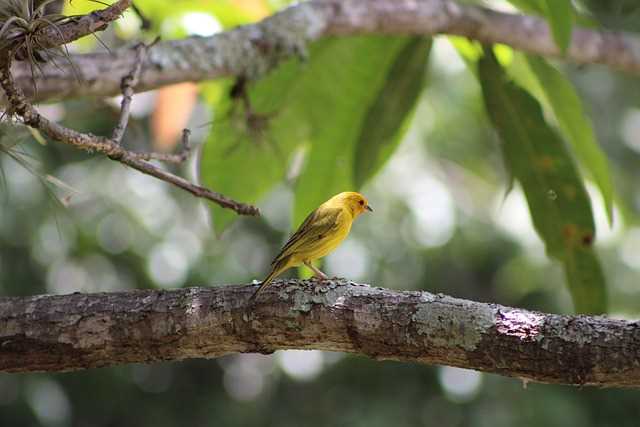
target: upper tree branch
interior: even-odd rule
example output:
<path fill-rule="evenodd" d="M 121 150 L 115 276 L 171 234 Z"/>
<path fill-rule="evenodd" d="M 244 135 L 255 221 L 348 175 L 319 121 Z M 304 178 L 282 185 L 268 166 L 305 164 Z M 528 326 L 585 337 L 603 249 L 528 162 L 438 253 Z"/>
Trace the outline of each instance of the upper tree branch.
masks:
<path fill-rule="evenodd" d="M 540 18 L 499 12 L 477 6 L 461 4 L 453 0 L 312 0 L 289 8 L 254 25 L 245 26 L 209 37 L 198 37 L 159 43 L 144 63 L 145 72 L 135 90 L 143 91 L 178 82 L 207 80 L 228 76 L 250 75 L 255 76 L 265 72 L 284 58 L 298 55 L 307 42 L 330 36 L 373 34 L 420 34 L 424 35 L 447 34 L 463 36 L 485 43 L 504 43 L 524 52 L 554 57 L 563 57 L 554 41 L 548 25 Z M 51 64 L 43 66 L 44 76 L 37 80 L 38 100 L 84 96 L 106 96 L 118 94 L 123 76 L 135 66 L 136 53 L 129 49 L 121 49 L 111 53 L 99 53 L 71 56 L 83 79 L 77 79 L 68 64 L 57 67 Z M 575 28 L 566 59 L 581 64 L 602 64 L 633 74 L 640 75 L 640 37 L 628 33 L 601 31 Z M 15 70 L 16 79 L 27 95 L 34 96 L 30 70 L 23 65 Z"/>
<path fill-rule="evenodd" d="M 256 285 L 182 289 L 169 291 L 148 290 L 97 294 L 0 298 L 0 371 L 11 372 L 74 370 L 118 364 L 215 357 L 238 352 L 271 352 L 278 349 L 316 349 L 356 353 L 375 358 L 457 366 L 542 382 L 581 385 L 617 386 L 640 386 L 640 323 L 589 316 L 562 316 L 469 301 L 423 292 L 398 292 L 335 280 L 324 282 L 276 281 L 251 307 L 246 304 Z"/>

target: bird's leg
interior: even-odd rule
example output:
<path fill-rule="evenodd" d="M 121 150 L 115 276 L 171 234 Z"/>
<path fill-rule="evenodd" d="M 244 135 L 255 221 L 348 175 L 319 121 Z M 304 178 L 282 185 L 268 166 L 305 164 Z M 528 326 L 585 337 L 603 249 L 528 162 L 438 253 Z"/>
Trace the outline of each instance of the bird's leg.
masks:
<path fill-rule="evenodd" d="M 329 277 L 317 268 L 309 261 L 304 261 L 304 264 L 314 272 L 314 276 L 319 279 L 322 280 L 327 280 L 328 278 Z"/>

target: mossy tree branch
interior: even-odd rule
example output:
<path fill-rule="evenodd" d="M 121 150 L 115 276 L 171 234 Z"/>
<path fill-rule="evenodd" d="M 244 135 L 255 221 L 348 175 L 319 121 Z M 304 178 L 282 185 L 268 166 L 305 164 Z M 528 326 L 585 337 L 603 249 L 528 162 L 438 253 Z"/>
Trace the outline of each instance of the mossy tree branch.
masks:
<path fill-rule="evenodd" d="M 640 37 L 629 33 L 575 28 L 566 55 L 558 48 L 545 21 L 537 17 L 504 13 L 451 0 L 313 0 L 291 7 L 256 24 L 244 26 L 209 37 L 197 37 L 159 43 L 147 58 L 137 91 L 143 91 L 178 82 L 207 80 L 231 76 L 259 77 L 284 59 L 303 55 L 307 44 L 324 37 L 375 34 L 403 35 L 410 34 L 432 35 L 445 34 L 462 36 L 484 43 L 503 43 L 521 51 L 549 57 L 557 57 L 580 64 L 602 64 L 630 74 L 640 75 Z M 123 76 L 135 66 L 136 56 L 134 50 L 123 48 L 110 53 L 98 53 L 83 55 L 72 55 L 72 60 L 82 79 L 75 77 L 70 64 L 46 65 L 42 67 L 43 75 L 37 78 L 37 100 L 56 99 L 85 96 L 109 96 L 118 94 Z M 23 64 L 14 70 L 15 79 L 29 97 L 35 97 L 30 69 Z"/>
<path fill-rule="evenodd" d="M 0 372 L 65 371 L 120 364 L 216 357 L 231 353 L 246 352 L 270 353 L 279 349 L 316 349 L 355 353 L 379 359 L 457 366 L 540 382 L 600 386 L 640 386 L 640 323 L 599 317 L 555 315 L 469 301 L 423 292 L 399 292 L 338 280 L 324 282 L 288 280 L 275 282 L 252 306 L 246 303 L 257 285 L 190 288 L 168 291 L 146 290 L 111 293 L 1 298 L 0 306 Z"/>

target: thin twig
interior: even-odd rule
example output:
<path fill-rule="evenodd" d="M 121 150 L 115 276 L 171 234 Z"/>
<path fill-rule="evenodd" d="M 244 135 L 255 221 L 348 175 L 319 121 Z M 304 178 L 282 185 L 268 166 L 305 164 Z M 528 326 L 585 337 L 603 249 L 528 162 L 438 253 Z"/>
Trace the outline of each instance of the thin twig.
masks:
<path fill-rule="evenodd" d="M 191 150 L 191 146 L 189 141 L 190 133 L 191 133 L 189 129 L 183 129 L 182 140 L 182 148 L 180 152 L 174 154 L 170 153 L 159 153 L 155 152 L 145 153 L 135 153 L 136 158 L 140 160 L 156 160 L 168 163 L 175 163 L 177 164 L 185 162 L 188 158 L 190 154 Z"/>
<path fill-rule="evenodd" d="M 231 209 L 242 215 L 259 215 L 259 211 L 256 207 L 235 201 L 221 194 L 192 183 L 141 159 L 145 156 L 149 158 L 161 158 L 160 154 L 151 157 L 126 150 L 116 140 L 77 131 L 52 122 L 38 113 L 35 109 L 26 99 L 21 89 L 15 85 L 11 71 L 11 64 L 14 52 L 9 52 L 4 62 L 0 62 L 0 86 L 3 88 L 10 106 L 11 113 L 15 114 L 21 118 L 25 124 L 39 130 L 44 134 L 54 140 L 74 146 L 85 151 L 101 153 L 114 160 L 183 189 L 198 197 L 210 200 L 225 208 Z M 183 135 L 183 141 L 187 140 L 184 147 L 188 147 L 188 130 Z M 176 159 L 186 154 L 178 154 Z"/>
<path fill-rule="evenodd" d="M 221 207 L 230 209 L 241 215 L 258 216 L 260 213 L 257 207 L 250 205 L 238 202 L 223 195 L 201 186 L 196 185 L 179 176 L 172 174 L 159 168 L 148 162 L 137 159 L 135 154 L 126 152 L 124 157 L 117 160 L 122 163 L 132 167 L 139 171 L 152 176 L 169 183 L 189 192 L 197 197 L 207 199 L 216 203 Z"/>
<path fill-rule="evenodd" d="M 122 79 L 121 87 L 123 98 L 121 104 L 120 114 L 118 122 L 113 131 L 112 139 L 115 143 L 120 144 L 128 124 L 130 113 L 130 108 L 134 92 L 134 88 L 137 86 L 145 59 L 149 50 L 159 39 L 157 37 L 155 41 L 148 45 L 141 43 L 136 46 L 136 62 L 132 71 Z"/>

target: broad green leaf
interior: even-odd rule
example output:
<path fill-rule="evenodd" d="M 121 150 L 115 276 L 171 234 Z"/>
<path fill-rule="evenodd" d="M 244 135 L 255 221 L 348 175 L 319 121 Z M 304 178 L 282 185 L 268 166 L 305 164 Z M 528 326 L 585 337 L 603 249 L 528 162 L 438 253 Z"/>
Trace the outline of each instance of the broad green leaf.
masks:
<path fill-rule="evenodd" d="M 248 86 L 252 116 L 259 118 L 247 124 L 247 111 L 239 99 L 231 100 L 226 95 L 215 107 L 217 114 L 210 137 L 204 147 L 200 173 L 204 183 L 213 189 L 238 200 L 255 203 L 284 178 L 291 154 L 302 146 L 308 147 L 306 162 L 296 187 L 295 214 L 294 222 L 298 224 L 306 214 L 334 193 L 353 188 L 352 168 L 354 148 L 360 134 L 365 115 L 383 87 L 389 69 L 397 56 L 411 39 L 407 37 L 368 36 L 325 40 L 311 46 L 307 61 L 302 63 L 296 60 L 287 61 L 265 77 Z M 235 213 L 213 206 L 212 211 L 216 231 L 220 231 L 236 217 Z"/>
<path fill-rule="evenodd" d="M 581 164 L 592 176 L 602 195 L 610 223 L 613 221 L 612 211 L 613 205 L 613 186 L 606 156 L 598 145 L 591 121 L 585 114 L 581 100 L 571 82 L 560 72 L 541 58 L 536 56 L 526 56 L 526 61 L 537 79 L 544 96 L 553 110 L 561 130 L 570 143 Z"/>
<path fill-rule="evenodd" d="M 590 202 L 582 180 L 565 145 L 559 136 L 545 121 L 540 105 L 533 96 L 509 80 L 503 69 L 496 60 L 491 51 L 487 50 L 485 56 L 479 61 L 478 71 L 485 104 L 488 114 L 502 142 L 501 146 L 505 161 L 514 176 L 522 185 L 536 230 L 545 243 L 547 254 L 562 262 L 576 311 L 586 313 L 600 313 L 606 311 L 606 294 L 604 277 L 593 247 L 595 228 Z"/>
<path fill-rule="evenodd" d="M 558 45 L 563 53 L 566 51 L 571 41 L 572 25 L 573 25 L 572 8 L 571 0 L 545 0 L 547 18 L 557 45 Z"/>
<path fill-rule="evenodd" d="M 391 155 L 397 146 L 405 132 L 415 106 L 424 86 L 426 74 L 425 70 L 432 42 L 430 38 L 421 38 L 417 37 L 405 45 L 398 55 L 390 68 L 384 85 L 379 92 L 377 98 L 371 105 L 364 120 L 359 138 L 356 143 L 354 165 L 354 176 L 356 188 L 361 187 L 365 181 L 375 174 Z"/>
<path fill-rule="evenodd" d="M 294 211 L 294 224 L 300 223 L 308 213 L 336 193 L 355 189 L 353 171 L 355 147 L 361 136 L 366 117 L 372 105 L 378 101 L 380 93 L 386 85 L 388 73 L 398 56 L 412 39 L 407 37 L 366 36 L 322 42 L 329 48 L 316 55 L 319 67 L 309 70 L 310 75 L 305 89 L 291 106 L 299 113 L 298 119 L 309 123 L 309 140 L 312 144 L 307 156 L 306 164 L 296 185 Z M 315 60 L 313 51 L 310 60 Z"/>
<path fill-rule="evenodd" d="M 253 203 L 258 201 L 277 184 L 283 181 L 291 154 L 306 138 L 305 123 L 297 120 L 296 112 L 287 107 L 288 94 L 294 97 L 300 83 L 297 77 L 303 75 L 301 65 L 294 59 L 283 64 L 276 70 L 254 84 L 246 86 L 250 100 L 250 111 L 246 110 L 240 99 L 231 99 L 228 95 L 232 86 L 231 82 L 226 82 L 221 90 L 217 83 L 203 89 L 205 99 L 218 102 L 213 104 L 215 113 L 210 134 L 203 148 L 199 171 L 202 182 L 212 189 L 242 202 Z M 214 228 L 218 234 L 237 216 L 234 212 L 211 205 Z"/>

